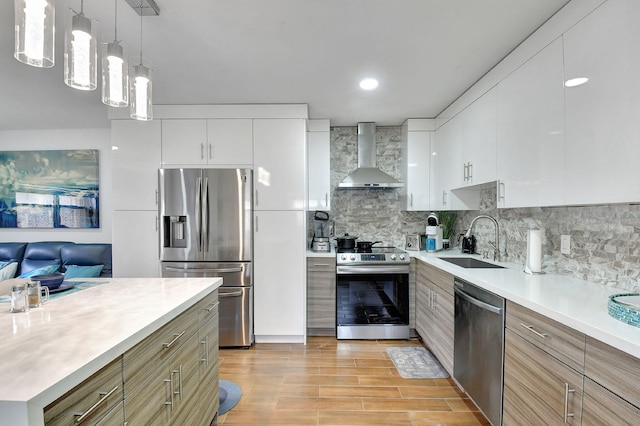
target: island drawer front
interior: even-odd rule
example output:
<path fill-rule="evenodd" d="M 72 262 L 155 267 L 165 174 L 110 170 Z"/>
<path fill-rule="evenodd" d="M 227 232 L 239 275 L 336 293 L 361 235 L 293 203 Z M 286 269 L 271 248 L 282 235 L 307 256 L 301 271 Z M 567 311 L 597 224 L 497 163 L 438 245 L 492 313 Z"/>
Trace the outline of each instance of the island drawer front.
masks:
<path fill-rule="evenodd" d="M 198 304 L 196 304 L 146 338 L 123 355 L 123 374 L 126 385 L 125 393 L 129 393 L 135 390 L 136 385 L 140 385 L 146 377 L 154 373 L 164 361 L 168 360 L 197 330 Z"/>
<path fill-rule="evenodd" d="M 122 359 L 119 357 L 76 387 L 46 407 L 44 411 L 45 424 L 49 426 L 78 424 L 94 424 L 108 414 L 112 408 L 122 402 L 123 395 Z M 76 423 L 78 416 L 76 414 L 86 414 L 86 420 Z"/>
<path fill-rule="evenodd" d="M 219 319 L 218 314 L 205 323 L 199 330 L 200 353 L 199 360 L 199 368 L 202 379 L 206 381 L 218 370 L 219 352 L 219 338 L 218 325 Z"/>
<path fill-rule="evenodd" d="M 640 407 L 640 388 L 637 383 L 640 383 L 640 359 L 612 347 L 588 336 L 586 340 L 585 363 L 585 375 L 637 407 Z"/>
<path fill-rule="evenodd" d="M 454 295 L 454 276 L 446 272 L 427 263 L 423 262 L 417 269 L 420 279 L 426 279 L 430 281 L 442 289 L 449 294 Z"/>
<path fill-rule="evenodd" d="M 307 260 L 307 271 L 320 272 L 330 272 L 335 274 L 336 270 L 336 262 L 335 257 L 308 257 Z"/>
<path fill-rule="evenodd" d="M 207 321 L 218 313 L 218 290 L 215 290 L 198 302 L 198 325 L 202 324 Z"/>
<path fill-rule="evenodd" d="M 507 301 L 506 312 L 506 326 L 520 336 L 581 373 L 584 371 L 585 335 L 546 317 L 512 302 Z"/>

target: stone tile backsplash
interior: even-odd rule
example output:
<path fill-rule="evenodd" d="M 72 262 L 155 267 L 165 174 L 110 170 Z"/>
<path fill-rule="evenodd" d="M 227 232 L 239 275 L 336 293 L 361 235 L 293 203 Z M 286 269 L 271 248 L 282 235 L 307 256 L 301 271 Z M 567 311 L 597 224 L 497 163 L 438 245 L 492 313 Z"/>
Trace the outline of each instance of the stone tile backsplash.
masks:
<path fill-rule="evenodd" d="M 500 242 L 504 260 L 524 265 L 526 257 L 526 242 L 529 229 L 543 229 L 543 272 L 565 275 L 640 293 L 640 205 L 600 205 L 576 207 L 560 207 L 497 209 L 495 189 L 484 189 L 482 193 L 481 210 L 460 212 L 456 228 L 458 234 L 464 232 L 474 217 L 480 214 L 487 214 L 497 219 L 500 226 Z M 403 212 L 398 190 L 337 190 L 337 184 L 350 172 L 357 167 L 357 127 L 333 127 L 331 131 L 331 215 L 335 223 L 336 236 L 348 233 L 367 241 L 382 241 L 386 244 L 404 247 L 406 234 L 423 233 L 429 212 Z M 400 177 L 401 151 L 401 126 L 379 126 L 376 133 L 378 167 L 396 178 Z M 494 239 L 493 224 L 487 220 L 479 220 L 472 231 L 478 241 L 478 251 L 491 250 L 487 242 Z M 571 255 L 560 254 L 560 235 L 571 235 Z M 313 226 L 313 212 L 309 212 L 309 223 Z"/>

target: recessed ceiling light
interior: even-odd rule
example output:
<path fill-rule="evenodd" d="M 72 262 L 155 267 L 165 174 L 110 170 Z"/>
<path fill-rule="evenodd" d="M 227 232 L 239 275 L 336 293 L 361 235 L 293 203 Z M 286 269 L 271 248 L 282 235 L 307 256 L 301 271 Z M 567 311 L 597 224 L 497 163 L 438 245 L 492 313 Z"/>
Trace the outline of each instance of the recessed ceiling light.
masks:
<path fill-rule="evenodd" d="M 585 77 L 580 77 L 576 78 L 573 78 L 566 81 L 565 84 L 566 87 L 573 87 L 581 85 L 586 83 L 589 79 Z"/>
<path fill-rule="evenodd" d="M 379 83 L 378 82 L 375 78 L 366 78 L 362 80 L 361 80 L 359 84 L 361 89 L 366 90 L 373 90 L 377 88 Z"/>

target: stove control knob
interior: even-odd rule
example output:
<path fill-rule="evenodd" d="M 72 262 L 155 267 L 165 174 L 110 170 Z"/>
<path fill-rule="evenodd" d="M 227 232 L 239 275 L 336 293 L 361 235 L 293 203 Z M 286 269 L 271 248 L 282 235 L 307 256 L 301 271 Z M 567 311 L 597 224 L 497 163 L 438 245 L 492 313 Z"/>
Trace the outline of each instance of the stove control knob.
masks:
<path fill-rule="evenodd" d="M 356 260 L 356 256 L 352 254 L 350 257 L 351 262 L 352 261 L 355 261 Z"/>
<path fill-rule="evenodd" d="M 405 260 L 405 256 L 404 254 L 400 254 L 399 257 L 400 260 Z"/>
<path fill-rule="evenodd" d="M 342 254 L 340 258 L 343 262 L 344 261 L 346 260 L 346 255 Z"/>
<path fill-rule="evenodd" d="M 392 260 L 396 260 L 396 256 L 395 254 L 391 254 L 390 259 Z"/>

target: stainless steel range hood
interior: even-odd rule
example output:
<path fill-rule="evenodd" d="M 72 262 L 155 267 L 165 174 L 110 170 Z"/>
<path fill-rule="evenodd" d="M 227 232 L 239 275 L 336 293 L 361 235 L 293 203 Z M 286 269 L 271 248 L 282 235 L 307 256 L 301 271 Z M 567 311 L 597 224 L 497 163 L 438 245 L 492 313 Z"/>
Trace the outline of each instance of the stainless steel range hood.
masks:
<path fill-rule="evenodd" d="M 338 185 L 338 188 L 346 189 L 399 188 L 404 187 L 403 183 L 377 168 L 376 163 L 376 146 L 375 139 L 376 127 L 375 123 L 367 122 L 369 123 L 358 123 L 358 168 L 345 177 Z"/>

